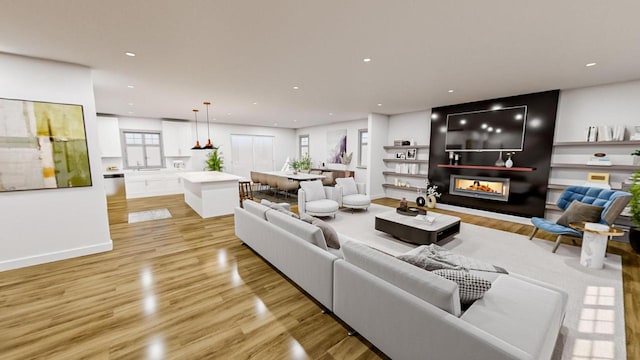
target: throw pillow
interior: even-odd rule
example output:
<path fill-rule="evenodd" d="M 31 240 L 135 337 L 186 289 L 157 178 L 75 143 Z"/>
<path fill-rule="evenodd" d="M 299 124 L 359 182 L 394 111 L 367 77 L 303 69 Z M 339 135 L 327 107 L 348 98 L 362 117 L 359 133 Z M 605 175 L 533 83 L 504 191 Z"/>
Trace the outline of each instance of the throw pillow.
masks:
<path fill-rule="evenodd" d="M 485 292 L 491 288 L 491 282 L 487 280 L 471 274 L 465 271 L 445 269 L 431 271 L 432 273 L 457 283 L 459 288 L 459 295 L 461 304 L 465 305 L 469 304 L 483 296 Z"/>
<path fill-rule="evenodd" d="M 358 190 L 354 179 L 355 178 L 349 177 L 345 178 L 338 178 L 335 180 L 337 184 L 341 186 L 342 188 L 342 195 L 345 196 L 349 195 L 358 194 Z"/>
<path fill-rule="evenodd" d="M 323 233 L 327 247 L 330 247 L 336 249 L 340 249 L 340 245 L 339 238 L 337 233 L 333 227 L 327 223 L 319 219 L 315 218 L 311 223 L 311 224 L 316 226 L 320 228 Z"/>
<path fill-rule="evenodd" d="M 261 203 L 262 204 L 269 207 L 270 208 L 278 211 L 295 218 L 298 219 L 300 218 L 298 214 L 292 212 L 288 209 L 282 204 L 274 203 L 268 200 L 262 198 Z"/>
<path fill-rule="evenodd" d="M 322 182 L 318 180 L 312 181 L 304 181 L 300 182 L 300 187 L 305 193 L 305 198 L 308 203 L 310 201 L 326 199 L 324 188 Z"/>
<path fill-rule="evenodd" d="M 315 220 L 317 220 L 318 219 L 314 217 L 305 213 L 300 216 L 300 220 L 304 221 L 310 224 Z"/>
<path fill-rule="evenodd" d="M 604 207 L 583 203 L 579 201 L 574 200 L 567 208 L 560 218 L 555 223 L 568 227 L 569 223 L 582 221 L 587 222 L 592 222 L 599 223 L 602 211 L 603 211 Z"/>

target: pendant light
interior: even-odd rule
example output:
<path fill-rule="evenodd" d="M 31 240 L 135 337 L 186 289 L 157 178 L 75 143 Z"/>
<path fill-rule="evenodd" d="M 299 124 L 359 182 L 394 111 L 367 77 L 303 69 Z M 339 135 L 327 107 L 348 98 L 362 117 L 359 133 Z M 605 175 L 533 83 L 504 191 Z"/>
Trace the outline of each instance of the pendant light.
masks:
<path fill-rule="evenodd" d="M 210 138 L 209 121 L 209 107 L 211 103 L 207 101 L 206 101 L 202 103 L 206 106 L 207 122 L 207 127 L 208 139 L 207 144 L 202 148 L 205 149 L 215 149 L 215 148 L 212 143 Z"/>
<path fill-rule="evenodd" d="M 196 142 L 194 146 L 193 148 L 192 146 L 192 150 L 195 150 L 202 149 L 198 139 L 199 138 L 198 133 L 198 123 L 197 114 L 199 110 L 195 109 L 192 110 L 194 113 L 196 125 Z"/>

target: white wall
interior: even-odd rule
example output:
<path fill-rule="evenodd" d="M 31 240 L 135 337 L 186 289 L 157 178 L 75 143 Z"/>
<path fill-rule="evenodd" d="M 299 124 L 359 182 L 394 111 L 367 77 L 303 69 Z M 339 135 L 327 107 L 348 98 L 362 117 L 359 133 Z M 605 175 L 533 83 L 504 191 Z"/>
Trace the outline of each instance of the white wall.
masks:
<path fill-rule="evenodd" d="M 319 126 L 309 127 L 297 129 L 295 133 L 295 145 L 294 152 L 290 153 L 291 158 L 300 158 L 298 142 L 299 135 L 309 135 L 309 152 L 312 162 L 312 167 L 321 167 L 323 162 L 326 164 L 329 154 L 329 150 L 327 142 L 327 132 L 344 129 L 347 129 L 347 154 L 353 153 L 352 162 L 346 168 L 355 172 L 355 180 L 358 182 L 366 182 L 366 170 L 357 167 L 359 152 L 358 146 L 359 140 L 358 130 L 368 128 L 368 122 L 366 118 L 360 120 L 355 120 L 335 123 Z"/>
<path fill-rule="evenodd" d="M 640 126 L 640 81 L 620 83 L 561 91 L 560 95 L 555 133 L 554 138 L 556 142 L 581 141 L 586 141 L 586 128 L 590 125 L 623 125 L 627 127 L 627 131 L 633 132 L 633 126 Z"/>
<path fill-rule="evenodd" d="M 3 192 L 0 196 L 0 227 L 2 231 L 0 238 L 0 271 L 110 250 L 112 246 L 109 232 L 106 199 L 103 182 L 97 131 L 96 117 L 91 70 L 85 67 L 0 53 L 0 97 L 72 104 L 79 104 L 83 106 L 92 180 L 92 187 L 11 192 Z"/>
<path fill-rule="evenodd" d="M 393 140 L 409 140 L 413 139 L 417 145 L 428 145 L 430 142 L 430 123 L 431 109 L 427 110 L 389 116 L 389 128 L 388 132 L 387 145 L 393 145 Z"/>
<path fill-rule="evenodd" d="M 216 147 L 221 146 L 220 151 L 224 157 L 224 172 L 234 173 L 231 149 L 231 135 L 258 135 L 274 137 L 274 170 L 279 170 L 286 158 L 296 152 L 295 130 L 290 129 L 211 123 L 209 128 L 212 142 Z M 155 118 L 143 118 L 119 117 L 119 129 L 124 130 L 162 131 L 162 120 Z M 165 167 L 170 167 L 173 159 L 185 161 L 185 168 L 198 171 L 204 170 L 206 155 L 210 152 L 207 150 L 192 150 L 190 157 L 182 157 L 178 158 L 166 157 Z M 207 131 L 206 122 L 198 121 L 198 134 L 201 145 L 205 145 L 207 138 Z M 101 165 L 105 168 L 110 165 L 122 166 L 122 158 L 104 158 Z M 195 145 L 196 123 L 191 121 L 193 141 Z M 163 138 L 172 135 L 163 133 Z"/>
<path fill-rule="evenodd" d="M 388 145 L 388 133 L 390 129 L 389 122 L 389 116 L 385 115 L 371 113 L 368 118 L 369 140 L 369 156 L 367 172 L 367 193 L 373 198 L 378 198 L 385 197 L 385 192 L 382 186 L 385 182 L 385 177 L 382 172 L 387 168 L 382 160 L 388 156 L 383 146 Z"/>

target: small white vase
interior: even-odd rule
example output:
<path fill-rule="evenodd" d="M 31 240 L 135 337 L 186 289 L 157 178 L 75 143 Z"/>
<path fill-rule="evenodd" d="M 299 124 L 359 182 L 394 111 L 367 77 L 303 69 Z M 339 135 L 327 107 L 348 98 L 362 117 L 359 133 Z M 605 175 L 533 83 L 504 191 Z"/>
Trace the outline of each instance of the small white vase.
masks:
<path fill-rule="evenodd" d="M 500 167 L 504 166 L 505 164 L 505 163 L 502 158 L 502 151 L 500 151 L 499 154 L 499 156 L 495 163 L 495 166 Z"/>
<path fill-rule="evenodd" d="M 435 195 L 428 195 L 426 199 L 426 206 L 429 208 L 435 208 L 436 206 L 437 200 Z"/>
<path fill-rule="evenodd" d="M 509 157 L 505 162 L 505 167 L 510 168 L 513 166 L 513 160 L 512 162 L 511 157 Z"/>

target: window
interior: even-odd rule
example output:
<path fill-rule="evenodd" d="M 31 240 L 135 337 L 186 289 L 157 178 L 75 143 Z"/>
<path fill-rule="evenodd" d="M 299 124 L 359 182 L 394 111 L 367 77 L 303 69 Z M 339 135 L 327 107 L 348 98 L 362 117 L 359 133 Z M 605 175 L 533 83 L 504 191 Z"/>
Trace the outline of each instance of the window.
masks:
<path fill-rule="evenodd" d="M 161 148 L 161 132 L 131 131 L 123 131 L 122 135 L 124 147 L 124 167 L 130 169 L 153 168 L 159 168 L 164 166 Z"/>
<path fill-rule="evenodd" d="M 368 149 L 368 129 L 358 129 L 359 139 L 359 144 L 358 163 L 358 167 L 365 168 L 367 167 Z"/>
<path fill-rule="evenodd" d="M 299 158 L 301 159 L 305 157 L 305 156 L 309 156 L 309 135 L 300 135 L 299 138 Z"/>

